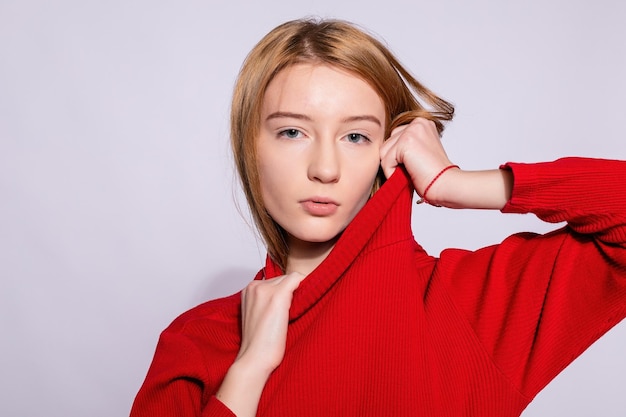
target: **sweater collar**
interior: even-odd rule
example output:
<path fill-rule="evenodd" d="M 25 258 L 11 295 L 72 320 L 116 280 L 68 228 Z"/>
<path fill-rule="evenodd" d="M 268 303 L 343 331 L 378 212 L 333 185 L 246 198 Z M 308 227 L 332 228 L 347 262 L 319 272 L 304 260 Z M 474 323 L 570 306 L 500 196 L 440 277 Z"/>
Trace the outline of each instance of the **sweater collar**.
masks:
<path fill-rule="evenodd" d="M 411 224 L 411 217 L 413 189 L 411 180 L 404 168 L 399 167 L 375 194 L 370 199 L 346 228 L 325 260 L 302 281 L 299 287 L 294 293 L 289 316 L 290 320 L 295 320 L 303 314 L 317 302 L 333 285 L 343 274 L 358 256 L 374 248 L 412 237 Z M 273 278 L 285 273 L 267 256 L 265 269 L 257 277 Z"/>

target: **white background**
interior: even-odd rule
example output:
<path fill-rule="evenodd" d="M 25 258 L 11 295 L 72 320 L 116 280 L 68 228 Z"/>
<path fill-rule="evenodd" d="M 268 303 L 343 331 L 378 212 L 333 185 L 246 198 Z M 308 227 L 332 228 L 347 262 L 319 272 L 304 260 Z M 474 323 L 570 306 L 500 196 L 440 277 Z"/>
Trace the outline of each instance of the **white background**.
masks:
<path fill-rule="evenodd" d="M 262 263 L 265 252 L 237 208 L 242 203 L 228 148 L 228 106 L 234 78 L 245 55 L 261 36 L 284 20 L 310 15 L 349 19 L 378 34 L 422 82 L 457 105 L 457 117 L 443 137 L 452 160 L 467 169 L 492 168 L 508 160 L 533 162 L 571 155 L 626 159 L 624 127 L 626 108 L 626 3 L 619 1 L 407 1 L 267 0 L 246 4 L 241 1 L 88 1 L 0 0 L 0 416 L 126 416 L 151 360 L 159 333 L 178 314 L 205 300 L 232 293 L 247 283 Z M 626 323 L 622 323 L 562 374 L 529 407 L 523 416 L 624 416 L 626 412 Z M 529 216 L 456 211 L 419 206 L 414 211 L 414 229 L 417 239 L 434 255 L 447 246 L 474 248 L 496 242 L 514 231 L 552 229 Z"/>

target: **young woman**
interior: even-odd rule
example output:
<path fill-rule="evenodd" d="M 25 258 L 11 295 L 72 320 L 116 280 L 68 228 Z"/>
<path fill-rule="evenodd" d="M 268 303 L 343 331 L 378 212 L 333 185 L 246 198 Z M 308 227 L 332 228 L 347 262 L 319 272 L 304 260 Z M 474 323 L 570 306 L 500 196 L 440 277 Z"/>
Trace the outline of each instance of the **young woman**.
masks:
<path fill-rule="evenodd" d="M 232 144 L 241 180 L 256 223 L 269 249 L 266 265 L 241 293 L 200 305 L 180 316 L 162 333 L 152 365 L 132 408 L 131 416 L 317 416 L 321 415 L 420 416 L 517 416 L 550 380 L 626 314 L 626 163 L 618 161 L 569 158 L 538 164 L 507 163 L 496 170 L 465 172 L 450 161 L 439 141 L 444 122 L 452 119 L 453 107 L 417 82 L 380 42 L 347 22 L 301 20 L 284 23 L 265 36 L 245 60 L 235 88 L 232 109 Z M 476 251 L 446 250 L 437 258 L 427 255 L 414 240 L 410 226 L 413 192 L 423 203 L 456 208 L 484 208 L 519 213 L 531 212 L 549 222 L 567 221 L 567 226 L 546 235 L 516 234 L 496 245 Z"/>

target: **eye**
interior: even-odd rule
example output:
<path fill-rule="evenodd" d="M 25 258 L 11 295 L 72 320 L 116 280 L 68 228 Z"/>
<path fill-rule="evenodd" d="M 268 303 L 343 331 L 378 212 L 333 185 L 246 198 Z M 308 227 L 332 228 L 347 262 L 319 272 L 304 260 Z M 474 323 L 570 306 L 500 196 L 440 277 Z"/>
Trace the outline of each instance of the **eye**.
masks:
<path fill-rule="evenodd" d="M 294 139 L 299 138 L 302 134 L 299 130 L 295 129 L 286 129 L 281 131 L 280 130 L 279 135 L 280 137 L 284 137 L 290 139 Z"/>
<path fill-rule="evenodd" d="M 365 136 L 359 133 L 351 133 L 347 135 L 346 134 L 346 139 L 348 142 L 355 143 L 362 143 L 371 141 Z"/>

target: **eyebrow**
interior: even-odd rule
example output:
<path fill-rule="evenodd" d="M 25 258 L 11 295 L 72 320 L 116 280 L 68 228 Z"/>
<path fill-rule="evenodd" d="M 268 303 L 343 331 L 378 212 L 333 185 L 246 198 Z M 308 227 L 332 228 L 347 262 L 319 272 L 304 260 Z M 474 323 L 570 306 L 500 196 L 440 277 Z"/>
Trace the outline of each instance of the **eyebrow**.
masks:
<path fill-rule="evenodd" d="M 269 120 L 279 118 L 290 118 L 302 120 L 311 121 L 312 119 L 308 116 L 300 113 L 284 112 L 279 112 L 270 113 L 266 119 Z M 357 121 L 369 121 L 374 123 L 381 127 L 382 125 L 381 121 L 376 117 L 372 115 L 356 115 L 347 117 L 341 120 L 342 123 L 345 123 Z"/>
<path fill-rule="evenodd" d="M 265 120 L 269 120 L 277 118 L 291 118 L 309 121 L 313 120 L 308 116 L 303 114 L 288 112 L 282 112 L 278 111 L 280 112 L 275 112 L 270 114 Z"/>

